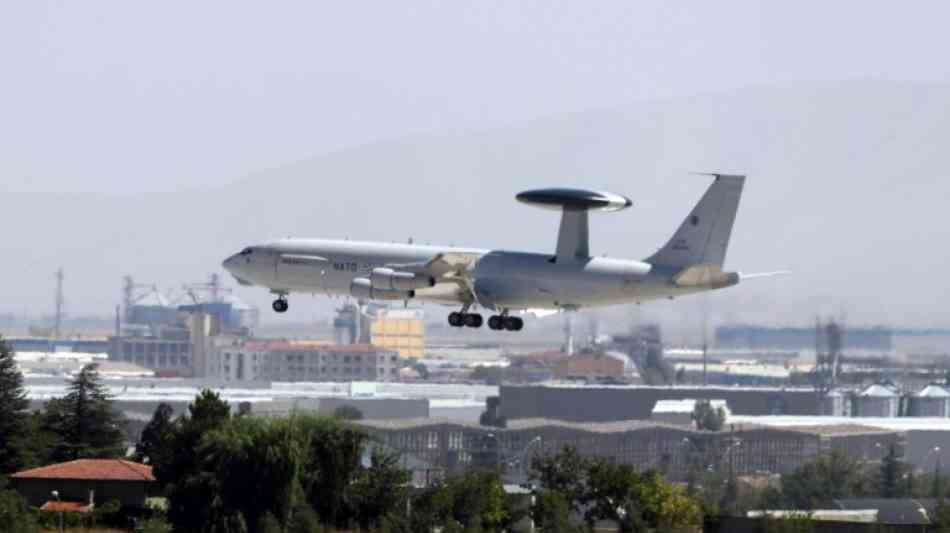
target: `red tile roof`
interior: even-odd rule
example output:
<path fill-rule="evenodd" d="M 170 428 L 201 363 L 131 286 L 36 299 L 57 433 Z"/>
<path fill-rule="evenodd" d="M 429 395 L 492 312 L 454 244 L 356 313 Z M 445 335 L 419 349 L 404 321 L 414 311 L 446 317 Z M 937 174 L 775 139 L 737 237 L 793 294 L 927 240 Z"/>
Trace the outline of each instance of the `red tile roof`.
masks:
<path fill-rule="evenodd" d="M 92 510 L 91 506 L 89 504 L 82 502 L 60 501 L 48 501 L 40 507 L 40 511 L 49 512 L 71 512 L 86 513 Z"/>
<path fill-rule="evenodd" d="M 151 466 L 129 461 L 116 459 L 80 459 L 19 472 L 12 475 L 13 479 L 62 479 L 85 480 L 134 481 L 155 481 Z"/>

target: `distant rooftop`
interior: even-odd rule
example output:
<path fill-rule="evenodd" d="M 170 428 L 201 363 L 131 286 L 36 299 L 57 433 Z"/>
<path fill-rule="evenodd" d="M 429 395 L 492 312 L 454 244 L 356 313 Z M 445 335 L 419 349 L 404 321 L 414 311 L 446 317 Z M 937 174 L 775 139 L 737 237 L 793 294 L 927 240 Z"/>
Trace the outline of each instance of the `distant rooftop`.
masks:
<path fill-rule="evenodd" d="M 506 428 L 499 428 L 470 423 L 465 423 L 455 420 L 435 418 L 410 418 L 395 420 L 359 420 L 356 424 L 369 428 L 384 430 L 406 430 L 447 425 L 490 432 L 505 432 L 529 430 L 547 427 L 556 427 L 601 434 L 619 433 L 654 428 L 666 428 L 693 434 L 712 434 L 687 427 L 648 420 L 630 420 L 607 422 L 589 422 L 581 423 L 539 418 L 509 420 Z M 743 423 L 730 424 L 730 431 L 737 433 L 764 429 L 802 433 L 824 436 L 891 433 L 893 430 L 850 423 L 839 423 L 831 425 L 799 425 L 791 427 L 784 427 L 773 425 L 763 425 L 745 421 L 756 417 L 742 417 Z"/>
<path fill-rule="evenodd" d="M 16 479 L 106 480 L 113 481 L 155 481 L 151 466 L 119 459 L 80 459 L 24 471 L 13 474 L 9 477 Z"/>

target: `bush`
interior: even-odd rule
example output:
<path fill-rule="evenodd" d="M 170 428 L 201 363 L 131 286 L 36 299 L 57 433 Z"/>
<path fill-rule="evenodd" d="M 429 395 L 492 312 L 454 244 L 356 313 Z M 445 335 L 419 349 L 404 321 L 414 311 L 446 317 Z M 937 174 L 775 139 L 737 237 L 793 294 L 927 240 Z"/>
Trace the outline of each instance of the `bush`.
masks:
<path fill-rule="evenodd" d="M 8 490 L 0 491 L 0 524 L 2 524 L 6 533 L 37 533 L 39 529 L 37 521 L 29 509 L 25 501 L 16 492 Z"/>
<path fill-rule="evenodd" d="M 136 528 L 136 533 L 172 533 L 172 529 L 169 523 L 160 517 L 152 517 L 138 524 Z"/>

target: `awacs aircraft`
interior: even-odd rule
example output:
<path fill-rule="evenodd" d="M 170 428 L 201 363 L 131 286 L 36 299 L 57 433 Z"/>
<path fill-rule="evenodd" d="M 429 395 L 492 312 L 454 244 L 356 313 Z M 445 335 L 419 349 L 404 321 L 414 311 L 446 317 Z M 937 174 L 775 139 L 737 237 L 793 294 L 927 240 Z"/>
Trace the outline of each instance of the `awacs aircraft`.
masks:
<path fill-rule="evenodd" d="M 571 189 L 545 189 L 522 192 L 515 197 L 521 202 L 562 212 L 555 253 L 546 254 L 408 244 L 291 238 L 249 247 L 223 261 L 223 265 L 241 284 L 267 287 L 278 297 L 273 303 L 274 312 L 282 313 L 288 310 L 287 295 L 293 292 L 345 295 L 365 300 L 425 301 L 461 307 L 448 315 L 448 323 L 455 327 L 481 328 L 484 317 L 473 310 L 484 309 L 495 312 L 487 320 L 490 330 L 521 331 L 524 321 L 515 312 L 574 310 L 589 307 L 642 302 L 723 288 L 738 284 L 745 276 L 722 269 L 745 178 L 739 175 L 712 174 L 714 181 L 668 242 L 644 261 L 591 256 L 588 243 L 588 215 L 590 211 L 619 211 L 633 204 L 628 198 L 610 193 Z"/>

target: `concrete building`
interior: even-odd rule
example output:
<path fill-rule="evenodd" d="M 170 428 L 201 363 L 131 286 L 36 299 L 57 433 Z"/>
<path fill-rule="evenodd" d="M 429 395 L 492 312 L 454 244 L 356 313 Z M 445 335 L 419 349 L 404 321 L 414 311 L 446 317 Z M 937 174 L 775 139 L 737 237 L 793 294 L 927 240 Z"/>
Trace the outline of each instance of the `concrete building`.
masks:
<path fill-rule="evenodd" d="M 732 413 L 743 415 L 816 415 L 819 411 L 819 400 L 812 388 L 704 387 L 700 386 L 682 387 L 642 386 L 636 385 L 629 386 L 515 385 L 502 385 L 500 389 L 500 414 L 509 420 L 524 418 L 545 418 L 581 422 L 600 422 L 637 419 L 648 420 L 657 401 L 664 400 L 705 399 L 724 399 Z"/>
<path fill-rule="evenodd" d="M 268 353 L 266 343 L 252 341 L 248 342 L 239 337 L 227 336 L 219 336 L 211 340 L 211 346 L 207 359 L 207 372 L 206 376 L 230 382 L 251 382 L 261 379 L 261 365 Z"/>
<path fill-rule="evenodd" d="M 150 466 L 120 459 L 81 459 L 19 472 L 10 476 L 11 485 L 31 506 L 40 507 L 57 499 L 51 494 L 56 491 L 61 501 L 73 503 L 76 510 L 81 512 L 80 506 L 89 508 L 117 499 L 124 507 L 145 508 L 146 499 L 154 495 L 158 488 Z"/>
<path fill-rule="evenodd" d="M 129 363 L 144 367 L 166 375 L 178 375 L 189 376 L 193 375 L 192 342 L 188 339 L 122 336 L 109 338 L 109 361 Z"/>
<path fill-rule="evenodd" d="M 378 381 L 385 382 L 397 380 L 401 360 L 397 351 L 364 344 L 340 345 L 301 345 L 286 343 L 269 343 L 266 347 L 266 354 L 259 363 L 259 379 L 274 381 Z"/>
<path fill-rule="evenodd" d="M 248 403 L 244 408 L 253 415 L 268 417 L 285 417 L 295 412 L 302 413 L 310 413 L 325 416 L 332 416 L 341 407 L 345 406 L 352 407 L 358 410 L 366 420 L 380 419 L 385 420 L 427 418 L 430 413 L 429 407 L 430 403 L 428 399 L 392 398 L 299 398 L 282 400 L 270 402 Z"/>
<path fill-rule="evenodd" d="M 875 384 L 870 386 L 855 397 L 854 402 L 854 415 L 860 417 L 895 417 L 899 415 L 900 409 L 900 396 L 894 391 L 887 386 Z"/>
<path fill-rule="evenodd" d="M 418 309 L 379 309 L 370 325 L 370 343 L 376 346 L 397 351 L 401 357 L 418 359 L 424 357 L 426 347 L 425 338 L 424 317 L 422 311 Z"/>
<path fill-rule="evenodd" d="M 931 384 L 909 398 L 909 416 L 926 417 L 936 417 L 945 418 L 950 416 L 950 393 L 943 387 L 939 385 Z"/>
<path fill-rule="evenodd" d="M 784 429 L 743 425 L 730 426 L 728 431 L 708 432 L 638 420 L 604 423 L 573 423 L 542 419 L 528 419 L 509 422 L 507 429 L 456 423 L 433 419 L 359 422 L 378 442 L 435 468 L 451 472 L 470 466 L 497 467 L 511 480 L 524 480 L 533 454 L 555 453 L 567 445 L 574 446 L 582 456 L 603 458 L 618 464 L 630 464 L 642 471 L 651 469 L 661 471 L 671 480 L 682 481 L 702 469 L 731 470 L 737 475 L 790 472 L 819 455 L 834 450 L 840 450 L 860 460 L 879 461 L 892 443 L 902 452 L 902 435 L 898 432 L 853 425 L 830 427 L 804 427 Z"/>

